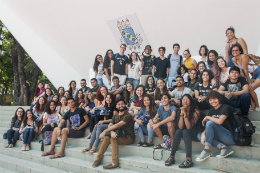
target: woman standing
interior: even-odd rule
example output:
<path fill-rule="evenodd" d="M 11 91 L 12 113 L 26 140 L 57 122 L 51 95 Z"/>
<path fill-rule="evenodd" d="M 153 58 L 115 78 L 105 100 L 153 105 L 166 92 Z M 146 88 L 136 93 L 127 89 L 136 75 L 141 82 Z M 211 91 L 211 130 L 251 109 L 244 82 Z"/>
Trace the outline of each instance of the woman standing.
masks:
<path fill-rule="evenodd" d="M 98 86 L 100 86 L 104 85 L 103 82 L 103 81 L 102 77 L 104 73 L 103 66 L 103 60 L 102 56 L 98 54 L 97 56 L 96 54 L 95 61 L 93 67 L 93 69 L 95 73 L 95 78 L 96 78 L 98 82 Z"/>
<path fill-rule="evenodd" d="M 186 49 L 183 53 L 183 55 L 185 59 L 184 64 L 188 70 L 189 72 L 193 67 L 194 69 L 197 65 L 197 63 L 195 59 L 191 58 L 191 55 L 189 49 Z"/>
<path fill-rule="evenodd" d="M 22 151 L 29 151 L 30 149 L 30 145 L 31 141 L 35 138 L 35 136 L 38 131 L 38 125 L 36 120 L 31 110 L 27 110 L 25 114 L 25 116 L 21 125 L 21 127 L 19 131 L 23 136 L 23 144 Z"/>
<path fill-rule="evenodd" d="M 199 130 L 199 126 L 200 112 L 197 108 L 196 110 L 196 105 L 193 100 L 191 96 L 188 94 L 186 94 L 182 96 L 180 106 L 180 110 L 177 111 L 176 122 L 178 122 L 178 129 L 175 134 L 172 145 L 170 157 L 166 160 L 165 165 L 166 166 L 170 166 L 176 162 L 174 158 L 182 137 L 184 141 L 186 152 L 186 159 L 180 165 L 179 163 L 179 168 L 186 168 L 191 167 L 193 166 L 192 157 L 192 141 L 198 141 L 197 136 L 200 131 Z"/>
<path fill-rule="evenodd" d="M 132 52 L 129 57 L 128 62 L 128 76 L 127 81 L 131 81 L 133 83 L 134 87 L 134 89 L 139 85 L 141 76 L 142 74 L 142 69 L 140 59 L 138 54 L 134 52 Z"/>
<path fill-rule="evenodd" d="M 103 80 L 104 85 L 108 88 L 111 88 L 111 59 L 113 55 L 113 51 L 110 49 L 108 50 L 107 50 L 104 60 L 103 71 L 106 73 L 104 73 L 102 78 Z"/>
<path fill-rule="evenodd" d="M 76 95 L 76 94 L 78 90 L 76 87 L 76 81 L 72 80 L 69 85 L 69 91 L 74 99 L 75 99 Z"/>
<path fill-rule="evenodd" d="M 11 127 L 7 132 L 7 134 L 8 144 L 3 147 L 5 148 L 12 148 L 15 144 L 16 142 L 19 138 L 19 130 L 23 119 L 25 114 L 25 112 L 23 108 L 19 107 L 16 111 L 14 116 L 11 121 Z"/>
<path fill-rule="evenodd" d="M 199 50 L 199 55 L 202 57 L 198 60 L 201 61 L 202 61 L 206 64 L 206 68 L 208 64 L 207 60 L 209 58 L 207 57 L 208 53 L 208 49 L 206 45 L 202 45 Z"/>
<path fill-rule="evenodd" d="M 243 38 L 236 38 L 235 33 L 235 29 L 232 27 L 231 27 L 226 30 L 226 36 L 228 39 L 228 41 L 225 47 L 226 52 L 226 56 L 225 59 L 227 63 L 228 66 L 230 67 L 234 66 L 234 64 L 232 60 L 233 56 L 231 52 L 230 53 L 230 48 L 231 48 L 233 44 L 239 43 L 242 47 L 244 54 L 247 54 L 248 52 L 247 45 Z"/>

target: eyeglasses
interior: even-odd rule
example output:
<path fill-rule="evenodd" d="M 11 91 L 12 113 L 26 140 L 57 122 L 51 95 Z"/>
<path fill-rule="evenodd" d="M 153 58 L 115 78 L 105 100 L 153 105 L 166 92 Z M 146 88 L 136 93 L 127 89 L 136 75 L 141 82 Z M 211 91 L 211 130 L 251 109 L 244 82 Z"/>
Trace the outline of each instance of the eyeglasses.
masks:
<path fill-rule="evenodd" d="M 191 100 L 189 99 L 182 99 L 183 102 L 187 102 Z"/>
<path fill-rule="evenodd" d="M 153 81 L 153 79 L 148 79 L 149 81 Z"/>
<path fill-rule="evenodd" d="M 124 106 L 126 104 L 123 103 L 121 104 L 117 104 L 117 106 Z"/>
<path fill-rule="evenodd" d="M 126 49 L 126 47 L 119 47 L 122 49 Z"/>
<path fill-rule="evenodd" d="M 238 52 L 240 50 L 232 50 L 232 52 Z"/>
<path fill-rule="evenodd" d="M 19 113 L 23 113 L 23 111 L 16 111 Z"/>
<path fill-rule="evenodd" d="M 107 53 L 110 54 L 114 54 L 112 53 Z"/>
<path fill-rule="evenodd" d="M 199 66 L 199 68 L 206 68 L 204 67 L 206 66 L 203 65 Z"/>

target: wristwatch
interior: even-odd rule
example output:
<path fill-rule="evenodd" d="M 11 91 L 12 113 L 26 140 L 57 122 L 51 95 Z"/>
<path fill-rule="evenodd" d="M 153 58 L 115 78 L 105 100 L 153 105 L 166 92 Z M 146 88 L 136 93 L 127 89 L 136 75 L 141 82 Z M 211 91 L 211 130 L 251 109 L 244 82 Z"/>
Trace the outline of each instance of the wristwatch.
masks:
<path fill-rule="evenodd" d="M 184 116 L 182 114 L 180 117 L 184 118 Z"/>

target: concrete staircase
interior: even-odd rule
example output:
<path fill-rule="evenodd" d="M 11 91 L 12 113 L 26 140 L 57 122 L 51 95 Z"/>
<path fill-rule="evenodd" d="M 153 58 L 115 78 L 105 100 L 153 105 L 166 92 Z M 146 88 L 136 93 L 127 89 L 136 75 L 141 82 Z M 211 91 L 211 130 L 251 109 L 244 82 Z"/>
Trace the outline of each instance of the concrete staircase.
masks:
<path fill-rule="evenodd" d="M 119 146 L 119 155 L 120 169 L 112 170 L 103 170 L 102 166 L 111 163 L 111 147 L 109 147 L 107 152 L 106 152 L 101 166 L 94 168 L 91 166 L 96 157 L 97 153 L 90 155 L 85 153 L 81 153 L 82 149 L 88 146 L 89 141 L 83 138 L 77 139 L 68 139 L 65 151 L 66 157 L 52 160 L 47 157 L 41 157 L 40 145 L 38 142 L 41 136 L 37 136 L 36 140 L 31 143 L 31 151 L 21 151 L 22 145 L 22 141 L 17 141 L 15 148 L 7 148 L 2 147 L 8 142 L 1 137 L 9 129 L 11 119 L 14 114 L 17 107 L 12 106 L 0 106 L 0 172 L 26 172 L 24 173 L 33 172 L 73 172 L 77 173 L 86 172 L 96 172 L 100 173 L 107 172 L 119 173 L 124 172 L 130 173 L 139 172 L 143 172 L 147 173 L 154 172 L 162 172 L 193 173 L 198 172 L 205 173 L 218 172 L 219 169 L 234 173 L 241 172 L 259 173 L 260 167 L 260 116 L 258 112 L 250 112 L 249 117 L 257 128 L 256 127 L 256 132 L 253 136 L 253 140 L 252 147 L 246 147 L 232 146 L 234 153 L 230 157 L 223 159 L 219 159 L 215 157 L 220 151 L 214 148 L 210 149 L 214 154 L 214 156 L 203 162 L 198 163 L 195 160 L 203 149 L 203 146 L 198 142 L 193 142 L 192 147 L 193 153 L 194 167 L 187 169 L 179 169 L 178 165 L 186 158 L 184 142 L 182 140 L 176 155 L 176 164 L 169 167 L 164 166 L 164 162 L 170 156 L 170 151 L 163 150 L 163 156 L 161 161 L 161 150 L 155 150 L 155 158 L 160 160 L 153 160 L 153 147 L 137 147 L 136 144 L 141 140 L 137 135 L 133 145 Z M 153 137 L 153 143 L 156 144 L 160 143 L 158 137 Z M 60 144 L 56 144 L 55 152 L 59 152 Z M 49 146 L 45 146 L 45 151 L 49 150 Z M 86 135 L 90 132 L 87 128 L 85 135 Z M 25 110 L 30 107 L 24 107 Z"/>

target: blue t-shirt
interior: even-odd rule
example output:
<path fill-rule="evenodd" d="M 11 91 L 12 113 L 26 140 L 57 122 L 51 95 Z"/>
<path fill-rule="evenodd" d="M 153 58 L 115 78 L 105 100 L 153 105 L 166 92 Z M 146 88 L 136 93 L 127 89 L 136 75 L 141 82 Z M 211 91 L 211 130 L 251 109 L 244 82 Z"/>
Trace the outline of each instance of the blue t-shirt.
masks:
<path fill-rule="evenodd" d="M 88 105 L 92 110 L 95 106 L 95 103 L 93 102 L 89 102 Z"/>
<path fill-rule="evenodd" d="M 162 105 L 160 106 L 159 107 L 157 113 L 158 114 L 159 114 L 161 121 L 165 120 L 166 118 L 171 116 L 172 112 L 175 111 L 176 113 L 177 109 L 175 106 L 171 105 L 170 106 L 169 110 L 167 111 L 164 110 L 164 106 Z M 166 126 L 167 126 L 167 124 L 163 124 Z"/>
<path fill-rule="evenodd" d="M 147 108 L 143 108 L 137 113 L 138 117 L 140 115 L 147 115 L 150 119 L 150 116 L 146 109 Z M 157 112 L 157 108 L 155 106 L 154 108 L 155 112 Z M 153 116 L 155 116 L 154 114 Z"/>

